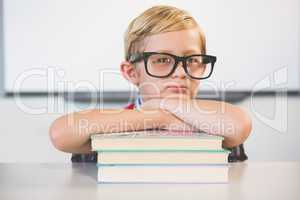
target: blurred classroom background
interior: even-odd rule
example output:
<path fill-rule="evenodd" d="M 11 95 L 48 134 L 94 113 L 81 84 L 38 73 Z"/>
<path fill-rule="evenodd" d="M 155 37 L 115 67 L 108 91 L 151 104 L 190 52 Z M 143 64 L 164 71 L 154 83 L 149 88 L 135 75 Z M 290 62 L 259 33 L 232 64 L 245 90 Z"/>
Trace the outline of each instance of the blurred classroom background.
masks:
<path fill-rule="evenodd" d="M 0 120 L 0 162 L 70 162 L 70 154 L 60 152 L 54 148 L 50 142 L 48 131 L 53 120 L 64 114 L 84 109 L 99 108 L 122 108 L 134 99 L 137 89 L 125 80 L 119 72 L 119 65 L 123 59 L 123 35 L 130 20 L 149 7 L 160 4 L 174 5 L 189 11 L 204 29 L 207 39 L 208 54 L 217 56 L 217 62 L 212 77 L 200 83 L 198 98 L 223 100 L 242 107 L 251 115 L 253 122 L 252 134 L 244 144 L 249 160 L 258 161 L 289 161 L 300 160 L 300 154 L 296 152 L 300 141 L 300 125 L 299 121 L 300 105 L 300 28 L 300 2 L 296 0 L 262 0 L 228 1 L 206 0 L 195 1 L 191 0 L 161 1 L 156 0 L 142 1 L 135 0 L 121 1 L 114 0 L 106 1 L 88 0 L 84 1 L 64 0 L 0 0 Z"/>

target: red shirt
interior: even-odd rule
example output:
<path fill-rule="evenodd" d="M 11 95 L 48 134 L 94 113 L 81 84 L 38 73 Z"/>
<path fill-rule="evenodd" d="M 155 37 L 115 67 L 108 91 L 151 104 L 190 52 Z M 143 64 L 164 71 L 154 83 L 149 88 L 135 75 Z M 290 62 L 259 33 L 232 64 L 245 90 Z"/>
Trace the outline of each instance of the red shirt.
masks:
<path fill-rule="evenodd" d="M 124 109 L 131 109 L 131 110 L 135 108 L 135 104 L 133 103 L 131 103 L 127 105 Z"/>

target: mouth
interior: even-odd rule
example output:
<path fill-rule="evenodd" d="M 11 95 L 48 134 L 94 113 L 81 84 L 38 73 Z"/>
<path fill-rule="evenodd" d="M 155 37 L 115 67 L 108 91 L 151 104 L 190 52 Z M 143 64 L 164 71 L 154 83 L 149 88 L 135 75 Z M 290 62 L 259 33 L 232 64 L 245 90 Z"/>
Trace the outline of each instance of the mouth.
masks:
<path fill-rule="evenodd" d="M 182 93 L 186 94 L 188 91 L 188 90 L 187 86 L 181 85 L 169 85 L 165 87 L 167 88 L 166 89 L 169 91 L 176 93 Z"/>

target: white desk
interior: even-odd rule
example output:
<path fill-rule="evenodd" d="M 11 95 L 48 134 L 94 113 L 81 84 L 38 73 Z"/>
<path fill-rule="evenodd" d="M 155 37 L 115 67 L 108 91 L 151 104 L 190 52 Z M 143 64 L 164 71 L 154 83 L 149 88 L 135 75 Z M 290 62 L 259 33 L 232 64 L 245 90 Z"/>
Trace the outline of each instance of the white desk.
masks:
<path fill-rule="evenodd" d="M 96 179 L 97 173 L 95 164 L 0 164 L 0 200 L 12 200 L 16 199 L 20 200 L 33 199 L 43 200 L 48 199 L 62 199 L 66 200 L 71 199 L 75 200 L 80 199 L 90 200 L 95 199 L 120 199 L 124 200 L 145 199 L 150 199 L 154 200 L 159 199 L 190 199 L 229 199 L 227 200 L 242 199 L 275 199 L 286 200 L 300 199 L 300 162 L 246 162 L 240 163 L 230 164 L 229 175 L 229 184 L 127 184 L 108 184 L 100 185 L 96 183 Z"/>

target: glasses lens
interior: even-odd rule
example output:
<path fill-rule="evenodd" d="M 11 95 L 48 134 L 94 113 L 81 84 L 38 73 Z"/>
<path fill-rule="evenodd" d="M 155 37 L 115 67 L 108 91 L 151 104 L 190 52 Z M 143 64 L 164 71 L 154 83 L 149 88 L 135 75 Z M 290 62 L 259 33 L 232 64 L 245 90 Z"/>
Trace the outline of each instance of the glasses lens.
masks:
<path fill-rule="evenodd" d="M 147 67 L 150 74 L 156 76 L 165 76 L 169 74 L 172 70 L 175 63 L 175 59 L 172 57 L 168 55 L 162 54 L 152 54 L 148 59 Z"/>
<path fill-rule="evenodd" d="M 188 74 L 193 77 L 196 78 L 207 78 L 210 74 L 212 70 L 212 65 L 208 58 L 209 57 L 203 56 L 191 56 L 193 57 L 189 57 L 186 61 Z"/>

